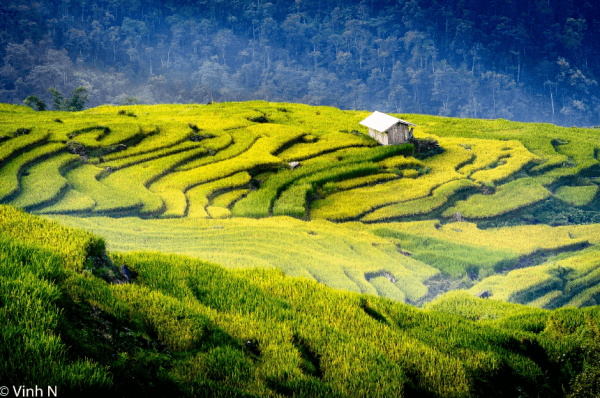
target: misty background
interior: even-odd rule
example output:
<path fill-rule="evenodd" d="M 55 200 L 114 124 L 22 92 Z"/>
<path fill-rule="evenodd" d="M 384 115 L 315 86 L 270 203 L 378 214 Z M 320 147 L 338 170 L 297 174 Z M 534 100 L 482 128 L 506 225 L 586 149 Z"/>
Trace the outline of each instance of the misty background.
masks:
<path fill-rule="evenodd" d="M 51 86 L 67 96 L 79 85 L 88 88 L 88 107 L 120 103 L 127 97 L 135 97 L 141 103 L 201 103 L 260 99 L 400 113 L 420 113 L 459 117 L 494 118 L 584 126 L 600 125 L 599 48 L 600 19 L 597 4 L 591 0 L 372 0 L 359 2 L 344 0 L 178 0 L 1 0 L 0 5 L 0 102 L 19 104 L 29 95 L 36 95 L 51 105 L 53 96 L 46 90 Z"/>

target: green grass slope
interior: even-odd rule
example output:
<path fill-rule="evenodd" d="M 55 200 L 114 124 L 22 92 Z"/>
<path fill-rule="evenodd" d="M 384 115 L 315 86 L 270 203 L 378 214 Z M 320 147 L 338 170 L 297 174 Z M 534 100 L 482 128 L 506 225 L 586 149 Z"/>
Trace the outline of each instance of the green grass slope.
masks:
<path fill-rule="evenodd" d="M 188 257 L 150 252 L 114 254 L 104 252 L 104 241 L 94 235 L 33 216 L 10 206 L 0 206 L 0 378 L 5 384 L 30 385 L 57 385 L 61 396 L 108 396 L 321 397 L 426 396 L 445 397 L 596 396 L 599 392 L 600 313 L 599 308 L 543 310 L 496 301 L 476 299 L 467 294 L 455 294 L 435 301 L 423 310 L 383 298 L 332 289 L 307 278 L 287 276 L 279 270 L 261 268 L 233 270 Z"/>

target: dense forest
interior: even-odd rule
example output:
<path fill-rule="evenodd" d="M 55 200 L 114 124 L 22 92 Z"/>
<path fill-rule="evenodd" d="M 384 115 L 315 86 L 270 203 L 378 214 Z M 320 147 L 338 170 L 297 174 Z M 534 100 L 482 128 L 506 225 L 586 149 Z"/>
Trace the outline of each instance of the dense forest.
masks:
<path fill-rule="evenodd" d="M 51 103 L 50 86 L 68 96 L 77 86 L 87 87 L 90 106 L 136 100 L 142 103 L 179 103 L 259 99 L 403 113 L 420 113 L 462 117 L 495 118 L 583 126 L 600 125 L 599 52 L 600 13 L 592 0 L 397 0 L 352 1 L 348 0 L 44 0 L 7 0 L 0 2 L 0 102 L 20 103 L 32 93 Z"/>

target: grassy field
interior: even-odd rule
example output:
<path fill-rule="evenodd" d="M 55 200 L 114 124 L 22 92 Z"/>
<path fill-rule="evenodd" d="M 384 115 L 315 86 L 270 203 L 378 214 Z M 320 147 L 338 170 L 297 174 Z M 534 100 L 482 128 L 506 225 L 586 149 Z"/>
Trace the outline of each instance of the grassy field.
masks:
<path fill-rule="evenodd" d="M 334 289 L 305 277 L 291 277 L 280 270 L 260 268 L 229 269 L 201 260 L 155 252 L 106 253 L 104 240 L 91 233 L 32 216 L 16 208 L 0 205 L 0 357 L 0 375 L 6 384 L 58 386 L 61 396 L 129 396 L 300 397 L 403 397 L 426 396 L 445 397 L 518 396 L 573 397 L 593 396 L 599 392 L 600 312 L 597 307 L 545 310 L 493 300 L 480 300 L 465 292 L 453 292 L 428 304 L 425 310 L 399 303 L 405 295 L 384 273 L 371 274 L 370 282 L 375 290 L 395 300 Z M 320 220 L 298 227 L 320 234 L 340 228 Z M 581 254 L 580 277 L 589 275 L 592 250 Z M 150 224 L 175 220 L 147 220 Z M 255 224 L 281 218 L 251 221 Z"/>
<path fill-rule="evenodd" d="M 600 397 L 600 204 L 598 190 L 600 175 L 598 130 L 492 120 L 459 119 L 420 115 L 395 115 L 416 124 L 414 135 L 420 141 L 398 146 L 379 147 L 359 123 L 369 112 L 257 101 L 241 103 L 100 107 L 80 112 L 35 112 L 24 106 L 0 105 L 0 385 L 58 385 L 61 396 L 368 397 Z M 437 140 L 441 150 L 423 154 L 422 140 Z M 489 300 L 475 297 L 486 290 Z"/>
<path fill-rule="evenodd" d="M 80 112 L 35 112 L 26 107 L 4 105 L 0 110 L 0 201 L 103 235 L 112 251 L 152 250 L 187 255 L 231 268 L 277 268 L 292 276 L 303 276 L 335 288 L 385 297 L 418 305 L 456 287 L 493 291 L 491 298 L 545 308 L 594 305 L 600 298 L 600 289 L 594 275 L 577 277 L 576 259 L 599 244 L 600 203 L 598 192 L 600 177 L 598 130 L 493 120 L 460 119 L 421 115 L 395 115 L 416 124 L 415 138 L 437 140 L 442 152 L 429 156 L 414 152 L 414 145 L 381 147 L 367 135 L 366 128 L 358 124 L 369 112 L 257 101 L 206 105 L 104 106 Z M 568 270 L 565 285 L 557 289 L 553 267 Z"/>

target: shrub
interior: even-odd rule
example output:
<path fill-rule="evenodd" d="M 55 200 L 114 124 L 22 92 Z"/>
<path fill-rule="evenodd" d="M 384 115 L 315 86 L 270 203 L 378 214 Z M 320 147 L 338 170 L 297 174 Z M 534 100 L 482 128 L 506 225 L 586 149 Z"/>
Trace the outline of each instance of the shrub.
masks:
<path fill-rule="evenodd" d="M 43 100 L 34 95 L 29 95 L 31 96 L 26 97 L 24 101 L 23 102 L 24 104 L 30 106 L 35 110 L 39 111 L 43 111 L 47 110 L 47 106 Z"/>

